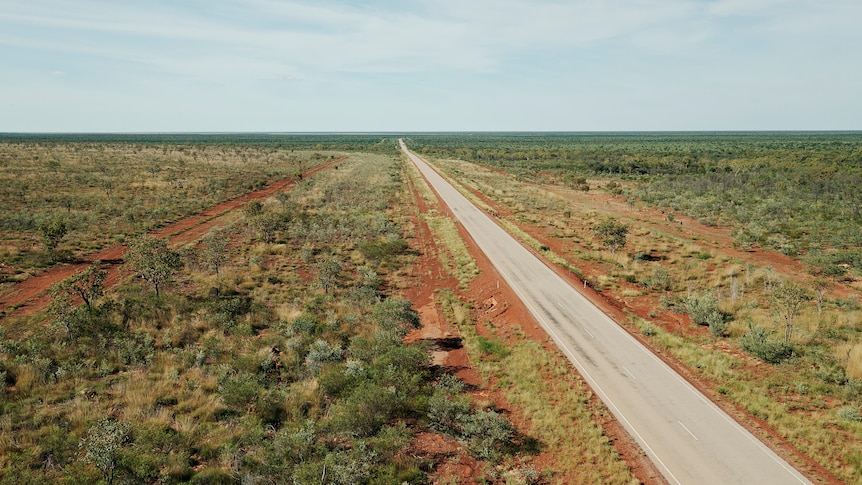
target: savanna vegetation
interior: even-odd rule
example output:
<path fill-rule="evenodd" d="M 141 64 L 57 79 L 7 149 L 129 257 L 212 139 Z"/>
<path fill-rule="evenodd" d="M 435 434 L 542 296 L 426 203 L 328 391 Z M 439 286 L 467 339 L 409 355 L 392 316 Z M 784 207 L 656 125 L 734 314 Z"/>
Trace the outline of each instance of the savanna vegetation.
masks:
<path fill-rule="evenodd" d="M 766 133 L 762 134 L 691 134 L 487 135 L 467 137 L 410 136 L 410 146 L 423 152 L 502 222 L 534 236 L 524 240 L 551 258 L 559 258 L 629 316 L 625 323 L 651 345 L 668 352 L 710 387 L 718 401 L 726 400 L 767 423 L 783 437 L 843 481 L 862 480 L 862 429 L 858 415 L 862 400 L 862 341 L 859 298 L 860 265 L 858 261 L 862 223 L 858 211 L 862 135 L 855 133 Z M 695 229 L 684 215 L 701 222 Z"/>
<path fill-rule="evenodd" d="M 519 432 L 492 403 L 470 399 L 462 382 L 430 365 L 428 348 L 401 341 L 419 317 L 397 291 L 413 259 L 406 221 L 416 208 L 404 189 L 408 177 L 430 203 L 434 196 L 400 160 L 393 135 L 1 135 L 0 140 L 0 262 L 4 291 L 39 270 L 120 242 L 130 246 L 123 284 L 109 287 L 99 263 L 51 288 L 51 305 L 41 314 L 3 317 L 0 328 L 0 483 L 423 483 L 436 463 L 410 451 L 416 433 L 438 433 L 458 442 L 486 466 L 485 480 L 518 483 L 553 481 L 554 472 L 539 473 L 520 458 L 550 447 L 574 458 L 555 464 L 584 482 L 628 483 L 633 480 L 593 417 L 606 413 L 581 383 L 563 378 L 573 369 L 512 326 L 505 331 L 515 339 L 496 339 L 495 322 L 477 318 L 455 292 L 441 291 L 436 300 L 457 325 L 481 377 L 522 413 L 531 426 Z M 843 481 L 862 481 L 862 310 L 860 306 L 862 134 L 854 133 L 719 133 L 715 134 L 559 134 L 405 135 L 409 147 L 427 156 L 508 229 L 552 261 L 576 273 L 626 313 L 625 325 L 688 369 L 718 398 L 769 424 L 777 433 Z M 346 161 L 268 200 L 248 203 L 231 224 L 178 248 L 147 232 L 277 179 L 289 177 L 350 151 Z M 450 218 L 434 210 L 421 216 L 444 250 L 438 255 L 464 291 L 478 272 Z M 719 241 L 679 223 L 690 216 L 727 238 Z"/>
<path fill-rule="evenodd" d="M 585 177 L 595 177 L 617 182 L 610 189 L 630 198 L 690 215 L 709 225 L 733 225 L 734 245 L 743 249 L 762 247 L 801 257 L 829 276 L 841 277 L 848 272 L 862 276 L 862 193 L 857 189 L 862 183 L 862 134 L 852 133 L 705 133 L 651 134 L 647 133 L 591 134 L 508 134 L 472 136 L 410 136 L 410 145 L 419 152 L 442 158 L 457 158 L 503 169 L 528 181 L 557 183 L 589 190 Z"/>
<path fill-rule="evenodd" d="M 164 240 L 122 227 L 130 245 L 125 283 L 108 289 L 99 263 L 51 288 L 51 306 L 41 314 L 4 317 L 0 343 L 0 483 L 425 483 L 434 461 L 408 452 L 416 432 L 438 432 L 462 443 L 466 450 L 491 469 L 523 450 L 522 437 L 503 414 L 464 395 L 464 384 L 430 365 L 428 350 L 422 344 L 404 345 L 403 336 L 420 324 L 417 313 L 395 290 L 414 256 L 404 240 L 403 163 L 388 155 L 356 154 L 334 168 L 302 181 L 296 189 L 250 205 L 233 223 L 183 247 L 166 247 Z M 300 160 L 314 160 L 314 153 L 292 153 L 279 161 L 256 149 L 209 146 L 194 149 L 202 164 L 212 164 L 223 150 L 232 156 L 248 155 L 248 167 L 232 168 L 234 177 L 267 166 L 275 175 L 293 173 Z M 0 145 L 16 153 L 76 153 L 77 145 Z M 120 159 L 136 159 L 136 147 L 81 146 L 91 158 L 106 151 Z M 144 153 L 194 163 L 188 151 L 144 145 Z M 80 240 L 93 236 L 69 219 Z"/>
<path fill-rule="evenodd" d="M 266 146 L 219 143 L 129 143 L 99 139 L 74 141 L 61 136 L 35 140 L 5 137 L 0 139 L 0 200 L 4 209 L 0 214 L 0 264 L 3 282 L 19 281 L 42 268 L 58 262 L 73 260 L 103 247 L 129 240 L 136 236 L 262 186 L 270 181 L 298 175 L 303 170 L 335 155 Z"/>

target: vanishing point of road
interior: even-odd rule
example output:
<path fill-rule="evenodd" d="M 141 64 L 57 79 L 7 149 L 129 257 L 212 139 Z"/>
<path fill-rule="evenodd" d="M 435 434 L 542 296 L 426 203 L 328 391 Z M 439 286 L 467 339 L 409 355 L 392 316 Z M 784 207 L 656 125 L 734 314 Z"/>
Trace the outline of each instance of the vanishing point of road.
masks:
<path fill-rule="evenodd" d="M 408 150 L 404 142 L 400 141 L 402 148 L 503 277 L 618 420 L 638 443 L 669 482 L 673 484 L 807 484 L 811 482 L 739 424 L 596 307 L 453 187 L 425 162 Z"/>

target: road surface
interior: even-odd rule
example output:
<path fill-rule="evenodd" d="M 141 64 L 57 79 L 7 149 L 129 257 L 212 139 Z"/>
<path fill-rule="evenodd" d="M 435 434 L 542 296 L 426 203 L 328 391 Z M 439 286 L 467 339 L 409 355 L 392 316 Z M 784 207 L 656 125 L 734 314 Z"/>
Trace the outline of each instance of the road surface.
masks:
<path fill-rule="evenodd" d="M 402 148 L 503 277 L 619 421 L 639 444 L 668 481 L 673 484 L 805 484 L 812 483 L 736 422 L 596 307 L 455 189 L 400 141 Z"/>

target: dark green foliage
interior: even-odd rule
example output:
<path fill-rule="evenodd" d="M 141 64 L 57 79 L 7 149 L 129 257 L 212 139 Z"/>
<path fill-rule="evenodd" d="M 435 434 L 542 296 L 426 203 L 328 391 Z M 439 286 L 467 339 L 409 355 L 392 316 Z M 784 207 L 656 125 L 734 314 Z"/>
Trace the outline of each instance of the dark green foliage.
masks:
<path fill-rule="evenodd" d="M 378 261 L 386 260 L 406 252 L 408 248 L 407 242 L 403 239 L 399 238 L 398 239 L 383 241 L 369 241 L 359 245 L 359 249 L 367 259 Z"/>
<path fill-rule="evenodd" d="M 395 413 L 399 406 L 400 399 L 395 390 L 375 384 L 366 384 L 355 389 L 353 393 L 339 401 L 332 409 L 332 419 L 330 425 L 333 431 L 360 437 L 366 437 L 377 433 L 381 427 L 395 417 Z"/>
<path fill-rule="evenodd" d="M 428 410 L 429 426 L 432 430 L 450 435 L 457 436 L 461 430 L 461 423 L 464 417 L 471 412 L 471 405 L 468 397 L 461 395 L 455 395 L 443 392 L 435 392 L 428 402 Z"/>
<path fill-rule="evenodd" d="M 510 351 L 503 343 L 495 339 L 490 339 L 480 336 L 477 339 L 478 348 L 483 355 L 499 358 L 505 357 Z"/>
<path fill-rule="evenodd" d="M 127 365 L 145 365 L 151 362 L 154 355 L 155 349 L 154 339 L 146 330 L 136 330 L 134 333 L 126 337 L 120 337 L 115 342 L 116 348 L 122 362 Z"/>
<path fill-rule="evenodd" d="M 147 236 L 138 237 L 131 245 L 126 257 L 126 261 L 140 278 L 152 285 L 158 297 L 162 287 L 170 281 L 182 265 L 182 261 L 178 252 L 168 248 L 166 240 Z"/>
<path fill-rule="evenodd" d="M 303 314 L 293 320 L 290 326 L 290 332 L 294 335 L 315 335 L 319 330 L 320 323 L 314 315 L 308 314 Z"/>
<path fill-rule="evenodd" d="M 245 206 L 244 210 L 246 214 L 249 218 L 255 217 L 263 213 L 263 206 L 260 200 L 252 200 Z"/>
<path fill-rule="evenodd" d="M 66 223 L 63 219 L 56 217 L 52 217 L 47 220 L 40 223 L 39 230 L 42 240 L 43 245 L 47 251 L 52 252 L 56 249 L 60 242 L 66 235 L 68 232 L 68 228 Z"/>
<path fill-rule="evenodd" d="M 793 357 L 794 352 L 794 348 L 791 344 L 773 339 L 768 331 L 762 327 L 756 326 L 751 326 L 747 332 L 739 339 L 739 345 L 743 350 L 756 356 L 767 363 L 777 364 Z"/>
<path fill-rule="evenodd" d="M 594 235 L 601 240 L 603 245 L 609 249 L 614 253 L 620 248 L 625 246 L 629 229 L 627 225 L 620 223 L 613 219 L 607 219 L 594 227 L 593 230 Z"/>
<path fill-rule="evenodd" d="M 714 294 L 710 293 L 699 294 L 694 292 L 684 300 L 686 310 L 693 322 L 699 325 L 708 326 L 712 334 L 718 337 L 723 336 L 727 329 L 729 316 L 718 309 L 718 305 L 716 300 Z"/>
<path fill-rule="evenodd" d="M 461 426 L 463 435 L 481 459 L 492 460 L 496 458 L 500 452 L 500 448 L 509 445 L 515 433 L 515 429 L 508 419 L 493 410 L 481 410 L 463 417 Z"/>
<path fill-rule="evenodd" d="M 263 390 L 261 384 L 255 376 L 244 374 L 226 376 L 219 384 L 219 392 L 226 405 L 237 410 L 244 410 L 250 405 L 256 403 Z"/>
<path fill-rule="evenodd" d="M 412 303 L 407 300 L 396 298 L 389 298 L 373 306 L 372 317 L 383 331 L 388 331 L 400 336 L 404 336 L 411 330 L 420 327 L 421 323 L 418 313 L 412 309 Z"/>

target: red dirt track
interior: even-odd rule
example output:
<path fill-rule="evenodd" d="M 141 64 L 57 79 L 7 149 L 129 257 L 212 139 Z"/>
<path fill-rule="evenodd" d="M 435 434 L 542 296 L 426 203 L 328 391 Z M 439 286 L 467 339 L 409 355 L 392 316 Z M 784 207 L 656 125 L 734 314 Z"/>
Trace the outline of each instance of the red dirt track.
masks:
<path fill-rule="evenodd" d="M 102 261 L 102 267 L 108 272 L 105 287 L 115 286 L 121 279 L 120 269 L 123 264 L 123 258 L 128 249 L 125 245 L 118 244 L 86 256 L 83 260 L 74 263 L 59 265 L 19 283 L 8 292 L 0 297 L 0 306 L 6 309 L 5 316 L 20 315 L 30 315 L 46 307 L 49 302 L 47 291 L 51 286 L 83 270 L 95 261 Z M 150 233 L 152 236 L 169 239 L 170 244 L 175 245 L 191 242 L 200 238 L 213 228 L 223 225 L 222 217 L 242 207 L 250 201 L 268 198 L 279 192 L 296 188 L 296 182 L 292 176 L 271 183 L 263 188 L 220 203 L 198 214 L 167 225 Z M 342 156 L 311 168 L 302 173 L 303 177 L 311 176 L 344 160 L 349 157 Z"/>

